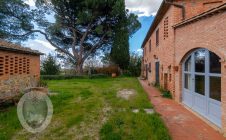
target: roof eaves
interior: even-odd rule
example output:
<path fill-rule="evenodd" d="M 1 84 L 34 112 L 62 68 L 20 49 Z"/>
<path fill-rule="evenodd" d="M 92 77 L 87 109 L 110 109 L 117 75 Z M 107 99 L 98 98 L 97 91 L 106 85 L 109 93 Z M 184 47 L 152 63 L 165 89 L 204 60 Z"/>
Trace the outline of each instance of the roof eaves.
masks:
<path fill-rule="evenodd" d="M 176 28 L 177 28 L 188 24 L 199 20 L 213 15 L 218 13 L 222 11 L 225 11 L 226 9 L 226 3 L 223 4 L 215 8 L 209 10 L 198 15 L 183 21 L 171 27 Z"/>
<path fill-rule="evenodd" d="M 142 44 L 141 48 L 143 48 L 146 43 L 153 32 L 157 26 L 159 22 L 160 22 L 163 17 L 163 16 L 169 8 L 171 6 L 168 4 L 166 4 L 164 0 L 163 1 L 161 4 L 159 9 L 158 10 L 153 22 L 150 27 L 147 34 L 146 35 L 146 36 Z"/>
<path fill-rule="evenodd" d="M 11 51 L 23 53 L 37 55 L 43 55 L 43 53 L 39 52 L 40 51 L 29 49 L 31 48 L 26 48 L 16 44 L 14 44 L 10 42 L 5 41 L 1 39 L 0 40 L 0 50 Z"/>
<path fill-rule="evenodd" d="M 26 54 L 39 55 L 44 55 L 44 54 L 38 51 L 34 51 L 33 49 L 33 51 L 29 51 L 12 48 L 8 48 L 3 46 L 0 46 L 0 50 L 9 51 L 22 53 Z"/>

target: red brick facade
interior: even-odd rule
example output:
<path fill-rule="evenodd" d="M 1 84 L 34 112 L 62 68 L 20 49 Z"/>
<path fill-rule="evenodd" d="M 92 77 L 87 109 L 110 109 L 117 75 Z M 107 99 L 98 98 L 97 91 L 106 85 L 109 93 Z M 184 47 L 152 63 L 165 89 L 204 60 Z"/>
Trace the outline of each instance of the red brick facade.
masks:
<path fill-rule="evenodd" d="M 37 51 L 32 50 L 28 48 L 24 48 L 20 46 L 7 42 L 0 40 L 0 99 L 13 96 L 19 92 L 21 92 L 25 90 L 30 87 L 36 86 L 38 79 L 39 81 L 40 75 L 40 57 L 41 53 Z"/>
<path fill-rule="evenodd" d="M 38 55 L 25 54 L 7 51 L 1 51 L 0 49 L 0 66 L 1 64 L 0 71 L 0 80 L 5 80 L 14 75 L 32 75 L 38 78 L 40 77 L 40 56 Z"/>
<path fill-rule="evenodd" d="M 157 14 L 156 18 L 148 33 L 142 46 L 144 51 L 143 64 L 144 70 L 142 75 L 147 76 L 147 80 L 151 83 L 156 83 L 156 70 L 155 63 L 159 62 L 160 65 L 159 70 L 159 79 L 160 85 L 171 92 L 173 96 L 176 101 L 181 102 L 182 96 L 182 63 L 184 62 L 184 58 L 191 52 L 199 48 L 204 48 L 218 55 L 221 59 L 221 86 L 221 98 L 222 106 L 221 104 L 222 116 L 222 125 L 221 130 L 226 134 L 226 95 L 223 94 L 226 93 L 226 87 L 222 85 L 226 85 L 226 62 L 225 64 L 226 56 L 226 16 L 225 9 L 226 0 L 216 1 L 218 0 L 201 0 L 197 1 L 193 0 L 176 0 L 172 3 L 180 4 L 185 7 L 185 19 L 183 19 L 182 14 L 182 9 L 172 5 L 163 2 L 161 7 Z M 155 31 L 159 30 L 159 39 L 155 39 L 157 36 Z M 147 73 L 145 67 L 149 68 L 148 76 Z M 158 43 L 156 43 L 156 40 L 159 40 Z"/>

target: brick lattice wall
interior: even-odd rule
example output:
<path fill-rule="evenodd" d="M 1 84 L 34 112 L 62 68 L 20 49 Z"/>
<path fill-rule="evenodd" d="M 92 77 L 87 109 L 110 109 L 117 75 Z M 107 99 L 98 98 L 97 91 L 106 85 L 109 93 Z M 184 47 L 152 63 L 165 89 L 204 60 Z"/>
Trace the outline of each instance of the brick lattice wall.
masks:
<path fill-rule="evenodd" d="M 12 96 L 17 94 L 20 92 L 22 92 L 28 88 L 36 86 L 40 76 L 40 56 L 38 55 L 23 54 L 19 53 L 6 51 L 1 51 L 0 49 L 0 99 L 6 97 Z"/>

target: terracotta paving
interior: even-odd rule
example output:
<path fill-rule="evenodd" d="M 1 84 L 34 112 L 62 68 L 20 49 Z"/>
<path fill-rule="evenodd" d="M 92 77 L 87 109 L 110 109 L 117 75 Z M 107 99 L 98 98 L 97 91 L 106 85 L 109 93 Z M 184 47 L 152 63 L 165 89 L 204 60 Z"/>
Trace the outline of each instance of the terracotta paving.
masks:
<path fill-rule="evenodd" d="M 180 104 L 174 101 L 174 100 L 163 98 L 160 96 L 160 92 L 155 88 L 151 86 L 148 86 L 147 82 L 142 80 L 140 80 L 140 82 L 144 89 L 148 94 L 149 98 L 154 106 L 155 110 L 160 114 L 165 122 L 165 123 L 168 128 L 173 140 L 226 140 L 223 136 L 223 135 L 218 132 L 211 127 L 202 120 L 189 111 Z"/>

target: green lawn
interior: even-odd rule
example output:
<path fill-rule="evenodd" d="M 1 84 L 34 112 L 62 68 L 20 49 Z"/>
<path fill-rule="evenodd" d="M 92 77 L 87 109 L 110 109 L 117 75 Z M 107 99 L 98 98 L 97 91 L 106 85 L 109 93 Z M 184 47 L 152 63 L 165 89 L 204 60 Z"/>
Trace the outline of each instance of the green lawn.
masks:
<path fill-rule="evenodd" d="M 58 94 L 51 97 L 54 109 L 54 112 L 51 124 L 41 133 L 33 135 L 27 132 L 22 128 L 18 121 L 15 107 L 9 108 L 9 110 L 5 112 L 0 112 L 0 140 L 9 139 L 41 139 L 45 140 L 66 139 L 64 140 L 73 139 L 81 139 L 88 140 L 92 139 L 115 140 L 125 139 L 132 140 L 144 140 L 148 139 L 153 140 L 168 140 L 170 137 L 166 128 L 159 115 L 155 114 L 149 115 L 144 112 L 143 109 L 152 107 L 144 91 L 136 78 L 117 78 L 115 79 L 109 78 L 103 79 L 82 79 L 64 80 L 48 81 L 49 90 Z M 121 89 L 135 89 L 137 93 L 136 96 L 129 100 L 120 99 L 116 95 L 117 91 Z M 131 109 L 140 109 L 140 113 L 133 113 Z"/>

